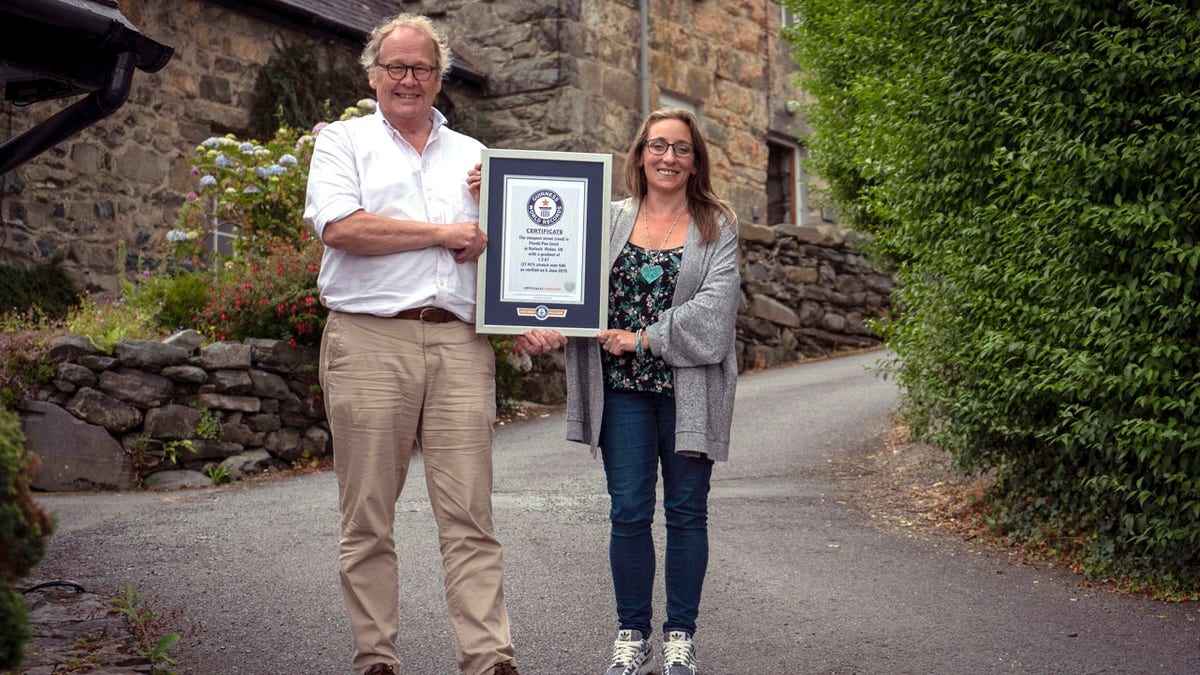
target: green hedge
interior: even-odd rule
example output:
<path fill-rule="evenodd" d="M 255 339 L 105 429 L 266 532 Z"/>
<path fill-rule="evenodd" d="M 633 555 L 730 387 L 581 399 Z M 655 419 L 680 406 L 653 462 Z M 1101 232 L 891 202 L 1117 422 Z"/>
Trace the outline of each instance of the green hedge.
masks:
<path fill-rule="evenodd" d="M 995 469 L 992 498 L 1002 526 L 1015 537 L 1082 554 L 1095 574 L 1118 573 L 1187 593 L 1200 589 L 1200 226 L 1200 57 L 1200 14 L 1195 3 L 1137 1 L 787 0 L 800 19 L 789 33 L 804 73 L 801 83 L 816 100 L 809 113 L 816 170 L 830 185 L 829 196 L 854 226 L 875 235 L 875 254 L 894 263 L 902 285 L 896 299 L 904 314 L 887 328 L 907 418 L 917 434 L 955 452 L 963 470 Z"/>
<path fill-rule="evenodd" d="M 29 470 L 32 457 L 25 451 L 18 416 L 15 412 L 0 408 L 0 544 L 0 612 L 0 670 L 14 669 L 21 663 L 24 643 L 29 638 L 26 603 L 14 589 L 15 583 L 38 563 L 44 555 L 48 538 L 53 528 L 50 518 L 33 502 L 29 492 Z"/>

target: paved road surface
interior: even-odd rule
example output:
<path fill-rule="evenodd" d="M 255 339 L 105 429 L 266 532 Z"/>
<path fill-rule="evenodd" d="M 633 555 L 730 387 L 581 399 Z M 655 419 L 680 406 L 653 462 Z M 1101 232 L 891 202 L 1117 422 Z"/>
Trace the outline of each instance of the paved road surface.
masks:
<path fill-rule="evenodd" d="M 1195 604 L 1165 605 L 1087 588 L 1065 571 L 1014 564 L 1004 555 L 973 550 L 952 537 L 881 527 L 852 507 L 862 483 L 837 468 L 880 447 L 896 399 L 895 386 L 866 371 L 879 354 L 863 354 L 745 376 L 740 380 L 731 461 L 716 468 L 711 499 L 711 563 L 697 637 L 704 675 L 752 675 L 810 673 L 1200 673 L 1200 614 Z M 348 672 L 349 636 L 336 580 L 336 487 L 331 472 L 257 484 L 169 493 L 44 495 L 38 501 L 62 517 L 50 553 L 36 573 L 40 578 L 68 578 L 115 593 L 125 584 L 155 594 L 159 611 L 183 610 L 182 623 L 201 622 L 204 629 L 172 650 L 180 674 L 336 674 Z M 564 442 L 561 412 L 499 429 L 496 440 L 495 521 L 506 548 L 507 594 L 521 669 L 527 675 L 600 675 L 616 628 L 606 562 L 607 502 L 601 467 L 583 448 Z M 402 655 L 407 675 L 454 675 L 452 636 L 444 610 L 434 527 L 418 463 L 400 505 L 397 527 L 402 570 Z"/>

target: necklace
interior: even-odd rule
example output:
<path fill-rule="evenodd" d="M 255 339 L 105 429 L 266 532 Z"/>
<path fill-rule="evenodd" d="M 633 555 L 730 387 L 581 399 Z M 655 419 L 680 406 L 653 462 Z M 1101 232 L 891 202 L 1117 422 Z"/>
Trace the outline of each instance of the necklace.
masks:
<path fill-rule="evenodd" d="M 687 211 L 687 204 L 676 214 L 663 240 L 662 247 L 653 250 L 649 226 L 649 216 L 647 211 L 643 222 L 646 233 L 647 251 L 653 261 L 642 265 L 640 269 L 640 274 L 647 283 L 653 283 L 663 275 L 663 268 L 661 264 L 662 256 L 662 251 L 666 246 L 675 227 L 683 213 Z"/>

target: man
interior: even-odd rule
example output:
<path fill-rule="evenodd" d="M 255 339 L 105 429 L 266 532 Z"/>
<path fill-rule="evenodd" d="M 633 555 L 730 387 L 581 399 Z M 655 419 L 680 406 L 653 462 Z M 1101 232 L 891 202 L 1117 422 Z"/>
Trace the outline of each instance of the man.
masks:
<path fill-rule="evenodd" d="M 426 17 L 402 13 L 375 29 L 360 58 L 379 102 L 375 115 L 329 125 L 318 136 L 311 164 L 305 215 L 326 246 L 318 281 L 322 301 L 330 310 L 320 352 L 320 379 L 332 434 L 341 513 L 340 564 L 341 584 L 355 642 L 355 675 L 395 674 L 398 663 L 398 568 L 393 536 L 395 509 L 414 451 L 423 451 L 427 486 L 439 532 L 447 604 L 457 640 L 457 659 L 463 675 L 517 675 L 502 588 L 502 550 L 493 534 L 491 506 L 495 363 L 488 339 L 474 332 L 476 263 L 487 242 L 477 223 L 482 144 L 445 126 L 445 117 L 432 106 L 451 63 L 446 39 Z"/>

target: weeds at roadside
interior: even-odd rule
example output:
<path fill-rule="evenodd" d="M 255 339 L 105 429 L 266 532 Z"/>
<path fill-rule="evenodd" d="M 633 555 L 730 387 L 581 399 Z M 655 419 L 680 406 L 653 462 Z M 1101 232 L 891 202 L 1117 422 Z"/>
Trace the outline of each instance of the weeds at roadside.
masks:
<path fill-rule="evenodd" d="M 182 611 L 178 610 L 162 615 L 149 606 L 151 599 L 147 592 L 136 593 L 128 584 L 124 588 L 124 596 L 108 600 L 113 608 L 125 618 L 134 636 L 136 652 L 150 663 L 152 675 L 175 675 L 171 668 L 177 664 L 168 652 L 183 638 L 182 634 L 175 632 L 166 632 L 168 627 L 175 623 Z M 190 633 L 196 633 L 199 627 L 194 625 Z"/>

